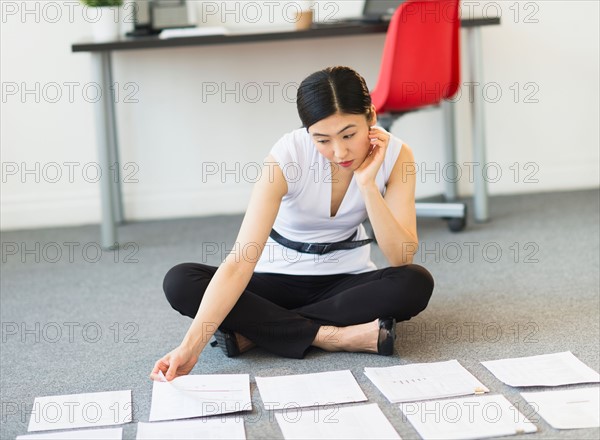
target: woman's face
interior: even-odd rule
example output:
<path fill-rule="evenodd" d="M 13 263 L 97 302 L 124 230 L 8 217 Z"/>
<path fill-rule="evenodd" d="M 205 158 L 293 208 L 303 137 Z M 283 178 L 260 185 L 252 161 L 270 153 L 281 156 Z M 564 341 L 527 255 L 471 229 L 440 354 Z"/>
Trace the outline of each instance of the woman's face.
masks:
<path fill-rule="evenodd" d="M 338 171 L 350 174 L 359 167 L 368 155 L 370 148 L 369 129 L 375 122 L 375 117 L 369 122 L 364 115 L 337 113 L 315 123 L 309 127 L 308 131 L 319 152 L 332 163 L 333 171 Z"/>

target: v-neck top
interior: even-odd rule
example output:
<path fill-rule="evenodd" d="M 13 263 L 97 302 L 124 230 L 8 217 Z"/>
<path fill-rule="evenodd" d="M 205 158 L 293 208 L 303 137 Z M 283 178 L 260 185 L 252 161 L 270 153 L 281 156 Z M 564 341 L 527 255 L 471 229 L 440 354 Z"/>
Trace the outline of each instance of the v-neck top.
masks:
<path fill-rule="evenodd" d="M 329 161 L 319 153 L 309 134 L 305 128 L 299 128 L 282 136 L 271 149 L 270 153 L 282 170 L 288 186 L 288 191 L 283 198 L 273 228 L 282 236 L 293 241 L 322 243 L 342 241 L 358 230 L 355 240 L 367 239 L 368 236 L 362 223 L 367 219 L 366 207 L 362 196 L 353 176 L 335 216 L 331 216 L 332 181 L 335 177 L 332 173 Z M 295 275 L 323 275 L 366 272 L 378 269 L 371 260 L 369 244 L 349 250 L 340 250 L 321 255 L 301 253 L 281 245 L 269 237 L 264 250 L 255 268 L 255 272 L 294 274 Z M 376 176 L 376 184 L 383 196 L 392 170 L 402 146 L 402 141 L 391 134 L 385 158 Z"/>

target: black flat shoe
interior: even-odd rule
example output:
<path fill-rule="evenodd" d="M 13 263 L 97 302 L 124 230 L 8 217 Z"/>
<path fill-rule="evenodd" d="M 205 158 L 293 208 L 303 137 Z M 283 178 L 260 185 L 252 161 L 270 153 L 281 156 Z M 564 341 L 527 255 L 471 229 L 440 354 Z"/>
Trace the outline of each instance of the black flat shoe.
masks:
<path fill-rule="evenodd" d="M 390 317 L 388 318 L 379 318 L 379 333 L 377 346 L 378 350 L 378 354 L 388 356 L 392 355 L 394 352 L 394 347 L 396 336 L 395 332 L 396 320 Z"/>
<path fill-rule="evenodd" d="M 218 345 L 220 347 L 227 357 L 235 357 L 241 354 L 234 332 L 225 330 L 219 329 L 213 334 L 216 340 L 210 344 L 214 347 Z"/>

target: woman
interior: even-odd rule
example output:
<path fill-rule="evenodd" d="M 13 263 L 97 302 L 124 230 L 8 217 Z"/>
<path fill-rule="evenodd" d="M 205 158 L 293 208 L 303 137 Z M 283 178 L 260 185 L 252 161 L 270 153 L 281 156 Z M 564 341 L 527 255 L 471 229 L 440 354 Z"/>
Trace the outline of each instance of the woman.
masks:
<path fill-rule="evenodd" d="M 178 264 L 166 274 L 163 286 L 168 300 L 175 310 L 194 319 L 181 344 L 156 362 L 150 377 L 157 380 L 160 370 L 170 380 L 191 371 L 207 342 L 214 335 L 227 356 L 235 356 L 256 345 L 282 356 L 302 359 L 311 345 L 329 351 L 369 352 L 389 355 L 393 353 L 396 321 L 408 320 L 425 309 L 433 289 L 433 279 L 427 270 L 411 263 L 418 244 L 414 196 L 415 176 L 410 171 L 414 160 L 410 147 L 376 125 L 376 115 L 365 80 L 349 67 L 335 66 L 313 73 L 302 82 L 297 93 L 297 107 L 303 127 L 285 135 L 277 142 L 265 160 L 260 178 L 256 183 L 234 247 L 218 268 L 197 263 Z M 378 270 L 370 259 L 370 241 L 362 224 L 368 216 L 379 246 L 391 266 Z"/>

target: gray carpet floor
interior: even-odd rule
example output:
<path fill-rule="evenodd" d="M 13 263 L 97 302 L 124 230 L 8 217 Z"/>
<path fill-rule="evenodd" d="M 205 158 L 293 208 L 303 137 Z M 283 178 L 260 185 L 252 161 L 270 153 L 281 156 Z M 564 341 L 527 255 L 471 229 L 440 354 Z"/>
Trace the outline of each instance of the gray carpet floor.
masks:
<path fill-rule="evenodd" d="M 503 394 L 537 425 L 539 432 L 515 438 L 600 438 L 599 429 L 557 431 L 526 406 L 517 389 L 503 384 L 481 365 L 480 361 L 570 350 L 589 367 L 600 371 L 599 274 L 599 190 L 491 197 L 491 222 L 478 224 L 471 221 L 465 231 L 451 234 L 442 220 L 419 219 L 420 250 L 414 262 L 427 267 L 437 282 L 429 307 L 417 317 L 399 324 L 396 352 L 392 357 L 353 353 L 329 353 L 313 348 L 303 361 L 280 358 L 258 348 L 230 360 L 219 349 L 207 346 L 192 374 L 250 373 L 253 411 L 245 415 L 247 439 L 284 438 L 273 416 L 264 408 L 254 377 L 350 369 L 371 403 L 376 402 L 403 438 L 420 438 L 396 405 L 389 404 L 361 371 L 367 367 L 457 359 L 493 392 Z M 8 232 L 2 233 L 1 307 L 2 332 L 1 361 L 2 440 L 26 433 L 35 396 L 132 389 L 134 421 L 148 421 L 152 384 L 148 376 L 155 361 L 178 344 L 192 321 L 171 309 L 162 292 L 162 278 L 170 267 L 186 260 L 218 265 L 235 239 L 242 215 L 128 223 L 119 228 L 120 243 L 131 243 L 127 248 L 97 255 L 98 225 Z M 202 254 L 202 245 L 209 242 L 222 244 L 223 253 L 207 256 Z M 124 438 L 135 438 L 136 423 L 124 424 Z M 378 246 L 373 246 L 373 257 L 378 267 L 386 266 Z"/>

